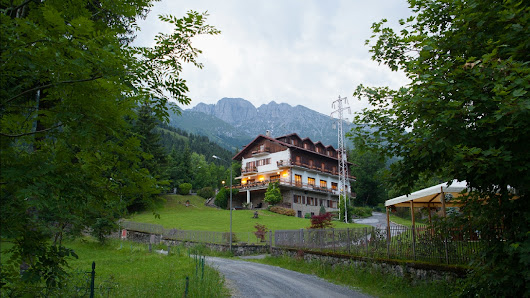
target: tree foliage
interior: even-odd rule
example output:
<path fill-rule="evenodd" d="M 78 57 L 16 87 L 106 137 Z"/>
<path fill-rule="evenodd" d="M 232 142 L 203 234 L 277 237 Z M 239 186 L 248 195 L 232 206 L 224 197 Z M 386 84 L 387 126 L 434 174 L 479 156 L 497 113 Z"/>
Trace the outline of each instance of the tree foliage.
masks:
<path fill-rule="evenodd" d="M 404 193 L 409 193 L 420 176 L 436 175 L 466 181 L 473 190 L 463 209 L 462 224 L 480 231 L 483 238 L 489 243 L 479 256 L 485 261 L 473 271 L 461 294 L 485 296 L 522 296 L 530 294 L 530 231 L 530 204 L 526 201 L 530 184 L 530 156 L 526 150 L 530 140 L 530 101 L 529 97 L 530 75 L 529 60 L 530 52 L 529 3 L 522 1 L 490 1 L 480 0 L 464 1 L 410 0 L 410 4 L 415 15 L 400 22 L 403 28 L 398 32 L 385 26 L 385 20 L 373 25 L 374 39 L 371 49 L 373 59 L 405 73 L 411 82 L 398 90 L 359 86 L 353 95 L 368 99 L 372 107 L 357 116 L 355 121 L 361 126 L 354 132 L 355 137 L 362 145 L 387 156 L 400 158 L 391 167 L 390 181 Z M 373 134 L 363 128 L 367 126 L 372 127 Z"/>
<path fill-rule="evenodd" d="M 267 190 L 265 194 L 264 201 L 268 203 L 270 205 L 275 205 L 281 202 L 283 198 L 282 197 L 278 182 L 270 182 L 268 186 Z"/>
<path fill-rule="evenodd" d="M 370 151 L 363 151 L 360 147 L 356 146 L 350 152 L 348 160 L 355 164 L 355 166 L 351 168 L 351 174 L 357 178 L 355 180 L 352 184 L 352 190 L 356 193 L 355 202 L 356 205 L 369 206 L 374 206 L 384 202 L 387 198 L 386 185 L 384 179 L 385 163 L 385 159 Z"/>
<path fill-rule="evenodd" d="M 58 285 L 64 272 L 65 258 L 74 253 L 61 245 L 63 234 L 78 234 L 87 228 L 99 236 L 106 234 L 132 200 L 148 200 L 161 191 L 156 169 L 143 162 L 157 157 L 142 143 L 137 134 L 131 133 L 138 106 L 149 107 L 150 112 L 160 120 L 167 116 L 166 106 L 170 97 L 182 104 L 188 104 L 186 83 L 180 76 L 182 63 L 189 62 L 201 67 L 196 60 L 199 50 L 192 46 L 191 39 L 198 34 L 218 34 L 217 29 L 205 24 L 206 15 L 195 12 L 188 13 L 184 18 L 161 17 L 175 27 L 171 34 L 157 34 L 155 47 L 131 47 L 137 19 L 145 16 L 152 2 L 147 0 L 115 1 L 52 1 L 0 1 L 0 8 L 0 87 L 0 145 L 1 235 L 13 243 L 10 260 L 2 269 L 2 284 L 13 285 L 18 282 L 43 283 L 51 287 Z"/>

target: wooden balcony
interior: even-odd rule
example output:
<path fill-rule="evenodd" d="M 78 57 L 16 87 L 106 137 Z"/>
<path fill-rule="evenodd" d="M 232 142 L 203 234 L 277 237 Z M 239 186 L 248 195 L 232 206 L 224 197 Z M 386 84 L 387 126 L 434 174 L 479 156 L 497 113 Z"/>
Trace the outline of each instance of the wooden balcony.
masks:
<path fill-rule="evenodd" d="M 281 160 L 277 161 L 277 164 L 278 168 L 283 168 L 290 167 L 292 165 L 290 160 Z"/>
<path fill-rule="evenodd" d="M 241 173 L 244 174 L 249 174 L 256 173 L 258 172 L 257 167 L 245 167 L 241 169 Z"/>
<path fill-rule="evenodd" d="M 252 156 L 262 156 L 270 154 L 270 148 L 268 147 L 263 147 L 258 150 L 252 151 Z"/>

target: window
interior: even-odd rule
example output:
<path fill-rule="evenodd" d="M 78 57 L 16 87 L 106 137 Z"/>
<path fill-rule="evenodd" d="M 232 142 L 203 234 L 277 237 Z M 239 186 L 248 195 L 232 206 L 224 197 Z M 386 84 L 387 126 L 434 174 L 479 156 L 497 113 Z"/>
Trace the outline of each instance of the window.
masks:
<path fill-rule="evenodd" d="M 301 163 L 301 157 L 300 156 L 297 156 L 295 157 L 296 163 Z"/>
<path fill-rule="evenodd" d="M 315 184 L 315 178 L 309 177 L 308 178 L 308 184 L 314 186 Z"/>
<path fill-rule="evenodd" d="M 301 186 L 302 184 L 302 176 L 300 175 L 295 174 L 295 183 L 297 186 Z"/>
<path fill-rule="evenodd" d="M 333 190 L 337 190 L 338 188 L 338 184 L 334 182 L 333 183 L 332 181 L 331 186 Z"/>
<path fill-rule="evenodd" d="M 335 166 L 332 167 L 332 171 L 335 175 L 337 171 L 337 167 Z"/>
<path fill-rule="evenodd" d="M 320 187 L 323 188 L 327 188 L 327 181 L 323 180 L 320 180 Z"/>
<path fill-rule="evenodd" d="M 257 166 L 261 166 L 270 164 L 271 160 L 271 158 L 265 158 L 267 159 L 263 159 L 256 161 Z"/>
<path fill-rule="evenodd" d="M 324 171 L 325 171 L 325 164 L 323 161 L 321 164 L 321 170 Z"/>
<path fill-rule="evenodd" d="M 299 195 L 293 195 L 293 202 L 296 203 L 301 203 L 301 196 Z"/>
<path fill-rule="evenodd" d="M 312 167 L 314 166 L 314 162 L 311 158 L 309 161 L 309 166 Z"/>
<path fill-rule="evenodd" d="M 314 216 L 314 212 L 311 212 L 311 217 L 313 217 Z"/>
<path fill-rule="evenodd" d="M 297 211 L 297 216 L 300 218 L 302 218 L 302 213 L 299 209 L 299 211 Z"/>

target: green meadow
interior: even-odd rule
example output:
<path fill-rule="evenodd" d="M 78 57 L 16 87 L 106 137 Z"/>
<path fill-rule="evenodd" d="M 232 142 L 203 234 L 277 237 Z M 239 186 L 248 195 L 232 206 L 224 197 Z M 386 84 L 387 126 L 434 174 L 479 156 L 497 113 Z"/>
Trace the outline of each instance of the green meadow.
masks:
<path fill-rule="evenodd" d="M 198 196 L 164 195 L 165 202 L 153 211 L 148 211 L 131 215 L 127 220 L 138 222 L 149 223 L 161 225 L 165 228 L 173 228 L 183 230 L 189 230 L 210 231 L 225 232 L 229 231 L 230 215 L 230 211 L 208 207 L 204 205 L 205 200 Z M 258 210 L 259 218 L 253 218 L 255 210 L 234 210 L 232 213 L 232 226 L 233 232 L 251 232 L 255 231 L 254 226 L 258 223 L 265 226 L 270 230 L 281 230 L 302 229 L 310 227 L 310 220 L 308 219 L 282 215 L 265 210 Z M 366 225 L 356 224 L 347 224 L 342 222 L 334 221 L 334 228 L 350 228 L 367 227 Z M 186 200 L 190 200 L 190 206 L 186 207 Z"/>

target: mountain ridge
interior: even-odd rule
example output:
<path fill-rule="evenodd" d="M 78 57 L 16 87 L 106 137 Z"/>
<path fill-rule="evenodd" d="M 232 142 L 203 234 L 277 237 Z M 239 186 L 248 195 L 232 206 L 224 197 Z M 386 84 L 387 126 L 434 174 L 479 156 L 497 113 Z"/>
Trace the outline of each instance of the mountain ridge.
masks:
<path fill-rule="evenodd" d="M 302 139 L 308 137 L 315 142 L 320 141 L 326 145 L 337 146 L 337 130 L 332 128 L 332 124 L 337 120 L 301 105 L 292 106 L 286 103 L 278 103 L 274 101 L 256 107 L 250 102 L 242 98 L 230 98 L 224 97 L 214 104 L 198 103 L 195 107 L 181 111 L 183 116 L 170 115 L 170 125 L 195 133 L 205 135 L 225 148 L 238 150 L 260 134 L 265 134 L 268 129 L 274 137 L 276 137 L 296 132 Z M 344 122 L 344 132 L 348 131 L 352 128 L 353 124 Z"/>

